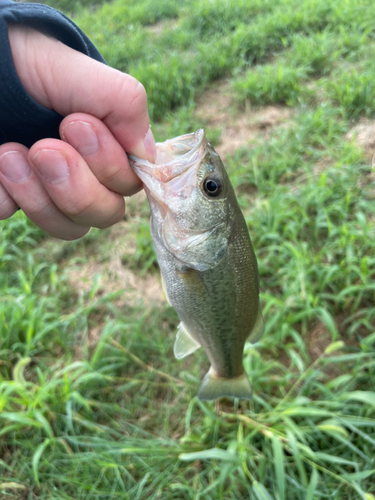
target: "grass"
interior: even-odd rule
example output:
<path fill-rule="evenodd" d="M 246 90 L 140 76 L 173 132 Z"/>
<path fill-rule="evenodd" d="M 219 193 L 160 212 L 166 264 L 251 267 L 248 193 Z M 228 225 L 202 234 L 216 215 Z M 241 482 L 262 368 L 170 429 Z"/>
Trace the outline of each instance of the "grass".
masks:
<path fill-rule="evenodd" d="M 160 140 L 205 126 L 210 140 L 220 145 L 220 130 L 195 118 L 196 99 L 219 77 L 229 81 L 232 104 L 227 122 L 246 112 L 249 117 L 261 106 L 291 106 L 291 117 L 226 158 L 226 164 L 251 233 L 258 258 L 266 333 L 258 345 L 246 345 L 244 363 L 254 388 L 253 402 L 201 403 L 195 395 L 208 365 L 206 356 L 199 351 L 180 363 L 173 358 L 173 345 L 178 319 L 174 311 L 146 289 L 159 278 L 147 226 L 148 203 L 130 199 L 125 223 L 103 231 L 93 230 L 82 240 L 67 243 L 49 239 L 20 213 L 0 225 L 0 499 L 86 500 L 127 499 L 258 500 L 375 499 L 375 182 L 370 153 L 347 135 L 358 119 L 374 117 L 373 82 L 375 71 L 372 59 L 374 3 L 369 0 L 239 1 L 223 0 L 178 3 L 167 0 L 131 2 L 117 0 L 85 10 L 84 4 L 60 4 L 94 41 L 109 63 L 138 77 L 147 88 L 155 136 Z M 131 273 L 133 290 L 122 280 L 123 273 Z"/>

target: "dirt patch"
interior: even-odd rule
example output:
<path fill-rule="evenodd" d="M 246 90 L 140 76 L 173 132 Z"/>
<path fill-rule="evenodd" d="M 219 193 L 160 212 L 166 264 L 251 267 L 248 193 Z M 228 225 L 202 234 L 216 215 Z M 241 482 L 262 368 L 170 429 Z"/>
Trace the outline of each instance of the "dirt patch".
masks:
<path fill-rule="evenodd" d="M 198 101 L 195 116 L 199 120 L 201 120 L 213 128 L 218 128 L 222 131 L 220 143 L 215 148 L 219 155 L 224 158 L 244 146 L 252 146 L 260 140 L 264 140 L 272 134 L 273 129 L 277 126 L 284 126 L 288 123 L 293 111 L 290 108 L 278 106 L 269 106 L 262 108 L 248 108 L 238 109 L 238 106 L 234 103 L 229 82 L 221 82 L 214 85 L 204 92 Z"/>
<path fill-rule="evenodd" d="M 369 200 L 375 200 L 375 121 L 371 121 L 367 119 L 362 119 L 346 134 L 345 139 L 350 141 L 354 140 L 359 147 L 364 151 L 366 156 L 370 160 L 372 168 L 368 174 L 361 179 L 358 180 L 358 185 L 359 189 L 363 190 L 364 196 Z"/>
<path fill-rule="evenodd" d="M 357 124 L 346 134 L 345 138 L 350 141 L 354 139 L 357 144 L 364 150 L 366 154 L 372 161 L 372 168 L 375 169 L 375 122 L 365 119 L 363 119 Z"/>
<path fill-rule="evenodd" d="M 322 323 L 317 323 L 310 331 L 307 335 L 307 340 L 306 345 L 309 356 L 312 361 L 314 361 L 322 355 L 327 347 L 331 344 L 332 340 L 329 332 L 326 326 Z"/>
<path fill-rule="evenodd" d="M 98 294 L 114 292 L 120 290 L 124 290 L 122 301 L 131 306 L 137 305 L 142 300 L 146 306 L 164 301 L 164 299 L 158 278 L 154 275 L 149 274 L 144 277 L 141 277 L 123 266 L 119 257 L 114 257 L 106 263 L 99 264 L 93 259 L 84 264 L 80 264 L 79 268 L 75 268 L 68 271 L 69 280 L 72 286 L 80 293 L 86 292 L 91 289 L 95 275 L 99 275 L 99 281 Z"/>
<path fill-rule="evenodd" d="M 111 228 L 108 234 L 109 245 L 104 245 L 99 260 L 97 254 L 88 255 L 86 262 L 81 262 L 73 267 L 69 267 L 67 273 L 70 284 L 77 292 L 82 294 L 91 290 L 96 276 L 98 276 L 97 295 L 106 294 L 120 290 L 124 290 L 120 299 L 115 300 L 116 305 L 125 304 L 132 307 L 142 302 L 146 306 L 160 303 L 165 301 L 162 291 L 159 277 L 153 273 L 148 273 L 142 276 L 140 272 L 134 271 L 123 265 L 124 257 L 132 255 L 135 251 L 135 238 L 132 234 L 136 229 L 136 224 L 129 224 L 129 220 L 123 220 Z M 129 212 L 140 210 L 143 205 L 144 193 L 135 196 L 130 205 Z"/>
<path fill-rule="evenodd" d="M 171 19 L 167 20 L 162 20 L 152 25 L 150 25 L 146 27 L 147 31 L 157 36 L 161 35 L 162 33 L 168 29 L 174 30 L 176 28 L 178 21 L 178 19 Z"/>

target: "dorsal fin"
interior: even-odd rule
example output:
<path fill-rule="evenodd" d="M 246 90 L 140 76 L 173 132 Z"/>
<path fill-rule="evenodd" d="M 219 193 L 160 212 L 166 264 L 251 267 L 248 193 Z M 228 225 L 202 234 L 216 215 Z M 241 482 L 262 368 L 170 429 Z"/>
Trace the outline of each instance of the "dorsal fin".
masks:
<path fill-rule="evenodd" d="M 192 353 L 200 347 L 200 345 L 188 332 L 181 322 L 178 327 L 175 344 L 174 345 L 174 354 L 177 359 L 181 359 L 188 355 Z"/>

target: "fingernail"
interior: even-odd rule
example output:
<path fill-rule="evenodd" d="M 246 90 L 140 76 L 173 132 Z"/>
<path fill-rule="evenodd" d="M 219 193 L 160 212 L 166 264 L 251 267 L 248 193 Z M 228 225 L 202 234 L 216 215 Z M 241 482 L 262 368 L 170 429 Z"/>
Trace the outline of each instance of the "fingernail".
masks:
<path fill-rule="evenodd" d="M 131 150 L 130 153 L 142 159 L 146 159 L 152 163 L 154 163 L 156 158 L 156 146 L 154 138 L 152 133 L 151 128 L 149 128 L 144 138 L 144 140 L 139 142 L 136 147 Z"/>
<path fill-rule="evenodd" d="M 70 173 L 68 164 L 66 159 L 64 155 L 59 151 L 53 150 L 43 149 L 38 151 L 33 158 L 33 162 L 42 177 L 49 182 L 53 183 L 57 183 L 68 178 Z"/>
<path fill-rule="evenodd" d="M 151 128 L 149 128 L 144 140 L 144 145 L 146 152 L 148 156 L 148 160 L 153 163 L 155 161 L 156 157 L 156 146 L 153 134 L 152 133 Z"/>
<path fill-rule="evenodd" d="M 99 142 L 98 137 L 94 129 L 91 124 L 83 121 L 75 121 L 68 124 L 62 131 L 62 138 L 72 145 L 79 153 L 83 156 L 89 155 L 95 153 L 99 148 Z"/>
<path fill-rule="evenodd" d="M 16 151 L 10 151 L 3 154 L 0 158 L 0 169 L 4 176 L 10 181 L 14 183 L 20 183 L 25 181 L 29 178 L 31 174 L 31 170 L 26 159 L 20 152 Z"/>

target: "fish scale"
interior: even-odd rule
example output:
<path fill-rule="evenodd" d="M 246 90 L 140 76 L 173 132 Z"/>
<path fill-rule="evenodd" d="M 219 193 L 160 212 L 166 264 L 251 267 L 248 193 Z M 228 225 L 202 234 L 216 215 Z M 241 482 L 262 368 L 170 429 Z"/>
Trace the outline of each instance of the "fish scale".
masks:
<path fill-rule="evenodd" d="M 256 259 L 245 220 L 239 207 L 234 191 L 220 157 L 205 139 L 203 130 L 156 144 L 161 164 L 152 164 L 131 155 L 130 163 L 134 171 L 142 179 L 151 209 L 150 229 L 168 301 L 175 309 L 181 321 L 175 345 L 175 355 L 180 359 L 201 346 L 208 356 L 211 366 L 201 385 L 197 396 L 203 399 L 214 399 L 224 396 L 251 399 L 251 387 L 242 362 L 245 339 L 255 342 L 263 335 L 263 322 L 259 302 L 259 279 Z"/>

